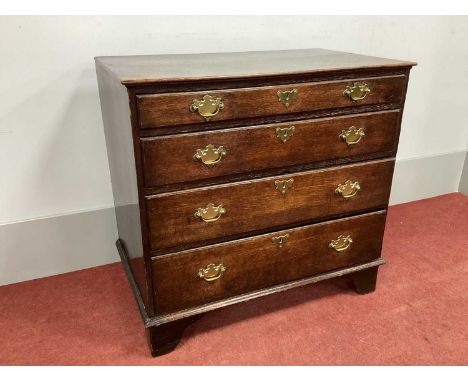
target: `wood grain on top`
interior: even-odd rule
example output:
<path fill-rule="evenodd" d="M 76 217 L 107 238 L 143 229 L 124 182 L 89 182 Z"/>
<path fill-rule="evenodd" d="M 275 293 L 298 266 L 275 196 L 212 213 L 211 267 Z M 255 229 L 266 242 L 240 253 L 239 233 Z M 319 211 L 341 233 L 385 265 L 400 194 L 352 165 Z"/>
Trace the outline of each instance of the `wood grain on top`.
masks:
<path fill-rule="evenodd" d="M 394 60 L 342 52 L 319 49 L 305 49 L 297 50 L 241 52 L 167 55 L 116 56 L 99 57 L 95 58 L 97 65 L 113 74 L 122 84 L 135 85 L 151 82 L 182 81 L 186 80 L 248 77 L 337 71 L 353 69 L 407 67 L 417 65 L 413 62 Z"/>

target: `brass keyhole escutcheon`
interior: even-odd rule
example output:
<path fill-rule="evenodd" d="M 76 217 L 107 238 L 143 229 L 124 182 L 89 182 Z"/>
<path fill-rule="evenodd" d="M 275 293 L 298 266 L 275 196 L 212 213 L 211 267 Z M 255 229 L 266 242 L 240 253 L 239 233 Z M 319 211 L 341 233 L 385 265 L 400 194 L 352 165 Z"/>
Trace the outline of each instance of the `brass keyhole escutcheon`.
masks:
<path fill-rule="evenodd" d="M 291 188 L 294 182 L 294 180 L 293 179 L 289 179 L 287 180 L 276 180 L 274 183 L 277 190 L 283 195 L 285 195 L 289 188 Z"/>
<path fill-rule="evenodd" d="M 289 127 L 283 127 L 285 128 L 277 127 L 276 130 L 276 134 L 279 139 L 284 143 L 286 143 L 293 135 L 295 131 L 295 127 L 293 126 Z"/>
<path fill-rule="evenodd" d="M 281 249 L 289 240 L 289 234 L 273 237 L 271 239 L 274 245 L 279 249 Z"/>
<path fill-rule="evenodd" d="M 355 82 L 353 85 L 347 86 L 343 93 L 344 96 L 349 98 L 350 99 L 354 102 L 356 102 L 364 99 L 371 91 L 369 87 L 368 87 L 366 83 L 359 82 Z"/>
<path fill-rule="evenodd" d="M 352 238 L 348 235 L 340 235 L 337 239 L 333 240 L 329 243 L 329 247 L 337 252 L 342 252 L 348 249 L 352 243 L 353 242 Z"/>
<path fill-rule="evenodd" d="M 335 189 L 335 193 L 339 194 L 344 198 L 346 199 L 354 197 L 361 189 L 361 187 L 358 181 L 352 182 L 351 180 L 347 180 L 344 184 L 339 184 L 337 188 Z"/>
<path fill-rule="evenodd" d="M 199 270 L 198 275 L 198 276 L 206 281 L 211 282 L 216 280 L 220 278 L 226 270 L 226 268 L 222 263 L 217 265 L 212 263 L 210 264 L 209 264 L 205 267 Z"/>
<path fill-rule="evenodd" d="M 293 90 L 283 90 L 285 91 L 280 90 L 279 89 L 277 93 L 278 99 L 287 109 L 290 105 L 294 100 L 299 90 L 295 89 L 291 89 Z"/>
<path fill-rule="evenodd" d="M 203 207 L 197 209 L 194 215 L 199 218 L 205 222 L 212 222 L 216 221 L 221 218 L 222 215 L 226 213 L 226 210 L 222 205 L 216 206 L 212 203 L 209 203 L 205 208 L 201 208 Z"/>
<path fill-rule="evenodd" d="M 204 149 L 197 149 L 193 159 L 201 161 L 204 164 L 209 167 L 213 166 L 220 162 L 227 153 L 223 146 L 216 147 L 212 144 L 208 144 Z"/>
<path fill-rule="evenodd" d="M 205 118 L 206 121 L 208 121 L 213 117 L 217 115 L 224 107 L 224 102 L 223 104 L 222 98 L 209 95 L 204 95 L 202 99 L 195 99 L 190 106 L 189 109 L 192 113 L 198 112 L 198 114 Z"/>
<path fill-rule="evenodd" d="M 355 145 L 355 144 L 359 143 L 364 136 L 365 136 L 365 133 L 363 128 L 358 128 L 354 126 L 350 126 L 347 130 L 342 130 L 342 132 L 339 137 L 349 146 Z"/>

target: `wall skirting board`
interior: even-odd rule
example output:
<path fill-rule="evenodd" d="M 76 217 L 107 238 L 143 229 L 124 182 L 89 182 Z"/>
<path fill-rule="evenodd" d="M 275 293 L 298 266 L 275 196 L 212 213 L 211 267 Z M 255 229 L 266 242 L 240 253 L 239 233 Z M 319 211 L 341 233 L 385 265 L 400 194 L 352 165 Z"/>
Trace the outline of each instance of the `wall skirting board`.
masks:
<path fill-rule="evenodd" d="M 395 169 L 390 200 L 391 205 L 413 201 L 459 191 L 460 180 L 467 152 L 468 151 L 465 150 L 435 155 L 405 159 L 401 159 L 396 161 Z"/>
<path fill-rule="evenodd" d="M 119 261 L 119 257 L 115 245 L 117 234 L 116 218 L 113 207 L 91 211 L 43 218 L 21 222 L 17 222 L 0 226 L 0 285 L 8 284 L 74 271 Z"/>
<path fill-rule="evenodd" d="M 117 227 L 113 208 L 104 208 L 90 211 L 37 219 L 0 225 L 0 285 L 4 285 L 93 267 L 119 261 L 119 257 L 114 243 L 117 237 Z M 466 150 L 432 156 L 398 160 L 396 165 L 390 204 L 398 204 L 458 191 L 468 193 L 468 168 Z"/>
<path fill-rule="evenodd" d="M 463 193 L 467 195 L 468 195 L 468 151 L 465 156 L 464 164 L 461 176 L 458 190 Z"/>

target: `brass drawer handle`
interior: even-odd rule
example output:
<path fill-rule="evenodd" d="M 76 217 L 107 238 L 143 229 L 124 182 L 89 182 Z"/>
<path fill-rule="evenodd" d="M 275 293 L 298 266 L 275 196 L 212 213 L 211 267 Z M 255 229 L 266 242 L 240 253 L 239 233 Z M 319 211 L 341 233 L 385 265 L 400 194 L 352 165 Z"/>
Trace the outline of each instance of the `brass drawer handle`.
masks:
<path fill-rule="evenodd" d="M 212 203 L 210 203 L 205 207 L 207 208 L 198 208 L 195 213 L 195 217 L 199 218 L 205 222 L 213 222 L 218 220 L 222 215 L 226 213 L 226 210 L 222 205 L 216 206 Z"/>
<path fill-rule="evenodd" d="M 356 102 L 364 99 L 371 91 L 369 87 L 368 87 L 366 83 L 359 82 L 355 82 L 353 85 L 347 86 L 343 93 L 344 96 L 349 98 L 350 99 L 354 102 Z"/>
<path fill-rule="evenodd" d="M 352 243 L 353 242 L 352 238 L 348 235 L 340 235 L 337 239 L 333 240 L 329 243 L 329 247 L 337 252 L 342 252 L 348 249 Z"/>
<path fill-rule="evenodd" d="M 291 188 L 294 182 L 294 180 L 293 179 L 289 179 L 287 180 L 276 180 L 274 183 L 277 190 L 283 195 L 285 195 L 289 188 Z"/>
<path fill-rule="evenodd" d="M 216 148 L 213 144 L 209 144 L 203 149 L 197 149 L 195 154 L 193 158 L 200 161 L 207 166 L 213 166 L 220 162 L 225 155 L 226 157 L 226 151 L 222 145 Z"/>
<path fill-rule="evenodd" d="M 217 265 L 210 263 L 212 264 L 208 264 L 205 268 L 200 269 L 198 273 L 198 276 L 206 281 L 211 282 L 216 280 L 220 278 L 226 270 L 226 268 L 222 263 Z"/>
<path fill-rule="evenodd" d="M 201 100 L 194 99 L 192 103 L 189 108 L 192 113 L 197 112 L 208 121 L 213 117 L 217 115 L 224 107 L 224 104 L 221 97 L 215 97 L 208 95 L 204 95 Z"/>
<path fill-rule="evenodd" d="M 290 127 L 281 128 L 281 127 L 276 128 L 276 134 L 279 139 L 284 143 L 285 143 L 293 136 L 295 129 L 294 125 Z"/>
<path fill-rule="evenodd" d="M 273 237 L 271 239 L 274 245 L 279 249 L 281 249 L 289 240 L 289 234 Z"/>
<path fill-rule="evenodd" d="M 335 193 L 339 194 L 345 199 L 354 197 L 360 190 L 361 189 L 360 185 L 358 181 L 353 182 L 349 180 L 348 180 L 343 184 L 339 184 L 337 188 L 335 189 Z"/>
<path fill-rule="evenodd" d="M 364 136 L 365 136 L 365 133 L 363 128 L 358 128 L 354 126 L 350 126 L 347 130 L 342 130 L 342 132 L 339 137 L 349 146 L 355 145 L 355 144 L 359 143 Z"/>
<path fill-rule="evenodd" d="M 287 109 L 289 106 L 294 100 L 299 90 L 295 89 L 291 89 L 293 90 L 278 90 L 277 94 L 279 102 L 281 102 Z"/>

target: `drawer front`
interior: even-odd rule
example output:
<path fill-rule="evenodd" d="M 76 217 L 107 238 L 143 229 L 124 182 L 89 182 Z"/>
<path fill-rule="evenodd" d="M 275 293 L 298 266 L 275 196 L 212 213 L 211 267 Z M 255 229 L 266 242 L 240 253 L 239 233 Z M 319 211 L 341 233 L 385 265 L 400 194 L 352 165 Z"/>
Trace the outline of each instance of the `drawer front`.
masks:
<path fill-rule="evenodd" d="M 190 134 L 185 134 L 141 139 L 145 187 L 152 187 L 201 180 L 274 168 L 281 168 L 314 162 L 357 157 L 381 152 L 383 157 L 392 153 L 395 147 L 400 115 L 399 110 L 333 118 L 329 118 L 289 123 L 284 123 Z"/>
<path fill-rule="evenodd" d="M 398 103 L 402 101 L 406 82 L 406 75 L 321 82 L 252 88 L 245 88 L 225 90 L 141 95 L 137 96 L 137 101 L 141 128 L 155 128 L 176 125 L 197 124 L 201 123 L 276 115 L 340 108 L 348 108 L 356 106 L 389 103 Z"/>
<path fill-rule="evenodd" d="M 329 271 L 374 260 L 380 256 L 386 213 L 382 211 L 264 235 L 182 252 L 154 259 L 152 264 L 155 296 L 156 314 L 163 314 L 231 297 L 240 294 Z"/>
<path fill-rule="evenodd" d="M 150 248 L 154 250 L 182 246 L 203 241 L 249 233 L 264 229 L 289 225 L 342 214 L 370 209 L 384 208 L 388 204 L 394 163 L 392 159 L 290 174 L 281 176 L 168 193 L 147 197 L 147 208 Z"/>

